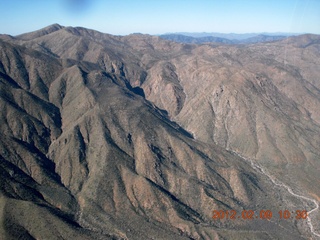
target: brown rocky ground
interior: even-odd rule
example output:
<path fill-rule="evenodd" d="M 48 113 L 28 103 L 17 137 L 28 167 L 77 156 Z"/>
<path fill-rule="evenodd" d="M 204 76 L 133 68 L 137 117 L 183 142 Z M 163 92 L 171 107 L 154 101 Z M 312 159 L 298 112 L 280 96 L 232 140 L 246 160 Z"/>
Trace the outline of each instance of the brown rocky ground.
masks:
<path fill-rule="evenodd" d="M 306 222 L 294 220 L 280 221 L 276 216 L 271 220 L 212 220 L 212 210 L 219 209 L 241 211 L 245 209 L 271 209 L 275 214 L 282 209 L 313 209 L 312 203 L 293 196 L 285 189 L 276 185 L 267 177 L 231 151 L 235 151 L 248 158 L 252 158 L 299 193 L 310 197 L 319 196 L 319 126 L 320 116 L 318 111 L 319 93 L 319 36 L 306 35 L 271 43 L 221 46 L 179 44 L 144 35 L 113 36 L 82 28 L 69 28 L 53 25 L 41 30 L 15 37 L 2 35 L 0 42 L 0 94 L 1 118 L 0 160 L 1 182 L 0 235 L 7 239 L 197 239 L 306 239 L 312 237 Z"/>

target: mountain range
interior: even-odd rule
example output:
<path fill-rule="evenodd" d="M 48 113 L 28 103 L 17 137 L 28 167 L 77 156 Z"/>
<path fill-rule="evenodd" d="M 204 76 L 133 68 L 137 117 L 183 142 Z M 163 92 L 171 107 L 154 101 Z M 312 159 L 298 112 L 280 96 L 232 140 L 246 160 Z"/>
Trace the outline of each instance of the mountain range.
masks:
<path fill-rule="evenodd" d="M 286 37 L 295 36 L 301 35 L 306 33 L 300 33 L 280 32 L 269 32 L 249 33 L 229 33 L 209 32 L 178 32 L 172 33 L 166 33 L 162 35 L 169 35 L 173 34 L 182 35 L 188 36 L 196 38 L 207 37 L 216 37 L 223 38 L 231 40 L 243 40 L 261 35 L 270 36 L 282 36 Z"/>
<path fill-rule="evenodd" d="M 246 38 L 241 38 L 242 35 L 235 39 L 233 38 L 224 38 L 222 37 L 210 36 L 194 37 L 189 35 L 179 34 L 162 34 L 164 35 L 160 35 L 160 37 L 167 40 L 174 41 L 180 43 L 192 43 L 196 44 L 213 43 L 237 44 L 247 44 L 252 43 L 269 42 L 281 40 L 286 38 L 288 36 L 278 35 L 263 35 L 265 34 L 254 35 L 250 37 Z"/>
<path fill-rule="evenodd" d="M 138 34 L 115 36 L 80 27 L 66 27 L 55 24 L 45 28 L 18 36 L 0 35 L 0 132 L 0 235 L 2 239 L 257 239 L 318 239 L 320 231 L 318 204 L 320 197 L 320 109 L 320 36 L 308 34 L 252 44 L 193 44 L 172 42 L 157 36 Z M 236 211 L 236 218 L 213 219 L 214 211 Z M 308 210 L 308 219 L 296 219 L 295 212 Z M 292 217 L 282 220 L 277 212 L 287 210 L 292 213 Z M 273 212 L 273 218 L 266 219 L 261 211 Z M 247 214 L 249 210 L 254 211 L 252 220 Z"/>

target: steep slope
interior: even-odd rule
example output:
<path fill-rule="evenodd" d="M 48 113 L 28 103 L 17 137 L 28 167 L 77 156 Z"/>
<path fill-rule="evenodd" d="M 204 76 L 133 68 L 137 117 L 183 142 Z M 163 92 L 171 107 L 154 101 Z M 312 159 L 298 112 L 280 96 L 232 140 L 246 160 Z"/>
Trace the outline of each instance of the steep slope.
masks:
<path fill-rule="evenodd" d="M 205 142 L 214 142 L 224 147 L 240 153 L 247 157 L 255 159 L 266 166 L 278 177 L 285 178 L 288 183 L 293 181 L 311 193 L 320 194 L 319 184 L 309 184 L 317 178 L 319 167 L 319 115 L 318 106 L 320 102 L 319 82 L 316 78 L 319 74 L 319 36 L 308 35 L 290 39 L 276 44 L 262 44 L 246 46 L 222 46 L 214 48 L 210 46 L 201 46 L 188 53 L 169 60 L 158 61 L 148 72 L 148 77 L 142 86 L 145 90 L 146 96 L 158 106 L 168 111 L 170 116 L 188 130 L 193 133 L 196 138 Z"/>
<path fill-rule="evenodd" d="M 0 235 L 5 239 L 32 239 L 37 238 L 44 239 L 60 237 L 86 239 L 97 234 L 83 229 L 74 220 L 79 208 L 77 201 L 67 188 L 62 184 L 60 176 L 55 171 L 55 166 L 51 159 L 47 158 L 46 154 L 49 148 L 50 142 L 61 134 L 61 121 L 59 109 L 44 99 L 48 98 L 47 85 L 55 76 L 52 71 L 62 69 L 58 61 L 40 53 L 0 41 L 1 70 L 0 77 L 1 135 L 0 143 L 1 213 L 1 224 Z"/>
<path fill-rule="evenodd" d="M 320 131 L 318 106 L 320 101 L 319 80 L 319 36 L 311 35 L 290 38 L 278 43 L 261 44 L 246 46 L 221 47 L 202 46 L 193 50 L 191 54 L 186 54 L 169 60 L 159 61 L 148 72 L 148 77 L 142 86 L 145 90 L 147 98 L 156 103 L 159 107 L 167 110 L 171 117 L 193 134 L 195 138 L 205 142 L 213 142 L 228 149 L 235 151 L 248 158 L 254 159 L 268 169 L 272 175 L 294 187 L 295 191 L 318 200 L 320 193 L 319 183 Z M 175 76 L 173 81 L 164 74 L 170 66 L 171 76 Z M 187 97 L 181 98 L 177 90 Z M 180 82 L 178 88 L 176 82 Z"/>
<path fill-rule="evenodd" d="M 29 239 L 56 239 L 60 238 L 87 239 L 255 239 L 304 239 L 312 236 L 306 222 L 292 219 L 280 222 L 277 217 L 269 221 L 257 219 L 212 220 L 212 211 L 218 209 L 240 211 L 250 209 L 258 210 L 269 209 L 276 213 L 282 209 L 313 209 L 312 204 L 294 196 L 285 189 L 274 184 L 266 175 L 254 168 L 246 161 L 226 149 L 242 151 L 244 155 L 251 156 L 250 147 L 241 145 L 237 148 L 228 131 L 216 141 L 215 135 L 205 134 L 209 126 L 216 131 L 219 126 L 202 123 L 217 118 L 212 115 L 212 108 L 207 112 L 203 99 L 210 90 L 212 76 L 206 75 L 209 68 L 215 61 L 211 54 L 217 50 L 233 51 L 233 48 L 180 45 L 151 36 L 133 35 L 126 37 L 116 37 L 81 28 L 67 28 L 55 25 L 40 31 L 0 41 L 0 68 L 1 139 L 0 143 L 1 177 L 1 235 L 8 239 L 23 237 Z M 246 86 L 244 79 L 231 79 L 233 83 Z M 169 116 L 184 125 L 188 132 L 167 117 Z M 201 83 L 189 80 L 183 76 L 197 77 Z M 228 114 L 241 111 L 232 105 Z M 224 57 L 222 63 L 228 65 L 228 58 Z M 220 122 L 227 121 L 222 113 Z M 35 222 L 29 220 L 39 215 Z M 306 119 L 306 123 L 316 115 Z"/>

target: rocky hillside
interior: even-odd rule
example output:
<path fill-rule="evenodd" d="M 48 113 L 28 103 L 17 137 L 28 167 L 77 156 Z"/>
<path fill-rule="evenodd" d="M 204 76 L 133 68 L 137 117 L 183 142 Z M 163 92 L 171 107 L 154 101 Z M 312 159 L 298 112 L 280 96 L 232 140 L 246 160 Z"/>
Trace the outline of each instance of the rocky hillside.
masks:
<path fill-rule="evenodd" d="M 82 28 L 75 28 L 53 25 L 38 31 L 14 37 L 5 35 L 0 35 L 0 117 L 1 121 L 0 156 L 0 236 L 4 239 L 308 239 L 315 236 L 317 212 L 313 212 L 311 228 L 307 220 L 279 220 L 278 210 L 315 209 L 314 203 L 295 195 L 269 177 L 262 168 L 293 188 L 295 192 L 317 200 L 320 195 L 319 182 L 319 125 L 320 117 L 318 109 L 319 95 L 319 36 L 307 35 L 273 43 L 238 46 L 219 46 L 178 44 L 152 36 L 136 34 L 123 37 L 113 36 Z M 239 218 L 219 220 L 212 218 L 214 210 L 236 210 Z M 241 212 L 250 209 L 257 211 L 254 220 L 242 219 Z M 259 218 L 259 210 L 272 210 L 275 216 L 269 220 Z"/>

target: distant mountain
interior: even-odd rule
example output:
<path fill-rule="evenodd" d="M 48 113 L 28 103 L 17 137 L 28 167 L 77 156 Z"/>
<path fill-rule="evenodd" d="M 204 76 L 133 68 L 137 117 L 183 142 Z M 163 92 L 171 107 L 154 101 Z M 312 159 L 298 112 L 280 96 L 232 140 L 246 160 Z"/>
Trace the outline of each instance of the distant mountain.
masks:
<path fill-rule="evenodd" d="M 283 36 L 287 37 L 292 36 L 297 36 L 302 34 L 300 33 L 287 33 L 283 32 L 269 33 L 265 32 L 261 33 L 214 33 L 216 32 L 212 33 L 204 32 L 200 33 L 194 32 L 196 33 L 188 32 L 179 32 L 175 33 L 166 33 L 165 35 L 175 34 L 187 36 L 195 37 L 195 38 L 211 36 L 215 37 L 224 38 L 231 40 L 242 40 L 258 36 L 258 35 L 277 36 Z"/>
<path fill-rule="evenodd" d="M 195 37 L 179 34 L 163 34 L 165 35 L 160 35 L 160 37 L 167 40 L 174 41 L 180 43 L 192 43 L 196 44 L 211 43 L 215 43 L 236 44 L 244 44 L 251 43 L 268 42 L 277 41 L 286 38 L 286 36 L 282 36 L 260 35 L 255 35 L 248 38 L 238 39 L 231 39 L 218 37 L 210 36 L 199 37 Z"/>
<path fill-rule="evenodd" d="M 295 240 L 316 238 L 320 229 L 320 217 L 318 207 L 320 196 L 320 111 L 319 53 L 320 35 L 304 35 L 268 43 L 233 45 L 227 44 L 209 45 L 181 44 L 154 36 L 139 34 L 115 36 L 84 28 L 64 27 L 56 24 L 40 30 L 14 37 L 6 35 L 0 37 L 0 239 L 224 239 L 291 239 Z M 309 219 L 296 219 L 297 211 L 308 211 Z M 280 219 L 279 211 L 288 210 L 291 215 L 289 219 Z"/>
<path fill-rule="evenodd" d="M 258 35 L 256 36 L 241 40 L 238 40 L 239 43 L 254 43 L 269 42 L 278 41 L 287 38 L 286 36 L 282 36 L 274 35 L 276 36 L 264 35 Z"/>
<path fill-rule="evenodd" d="M 164 39 L 173 41 L 181 43 L 196 43 L 194 44 L 210 43 L 214 42 L 217 43 L 225 43 L 230 44 L 234 43 L 234 41 L 224 38 L 215 37 L 211 36 L 199 37 L 198 38 L 194 37 L 176 34 L 169 34 L 165 35 L 160 35 L 160 37 Z"/>

